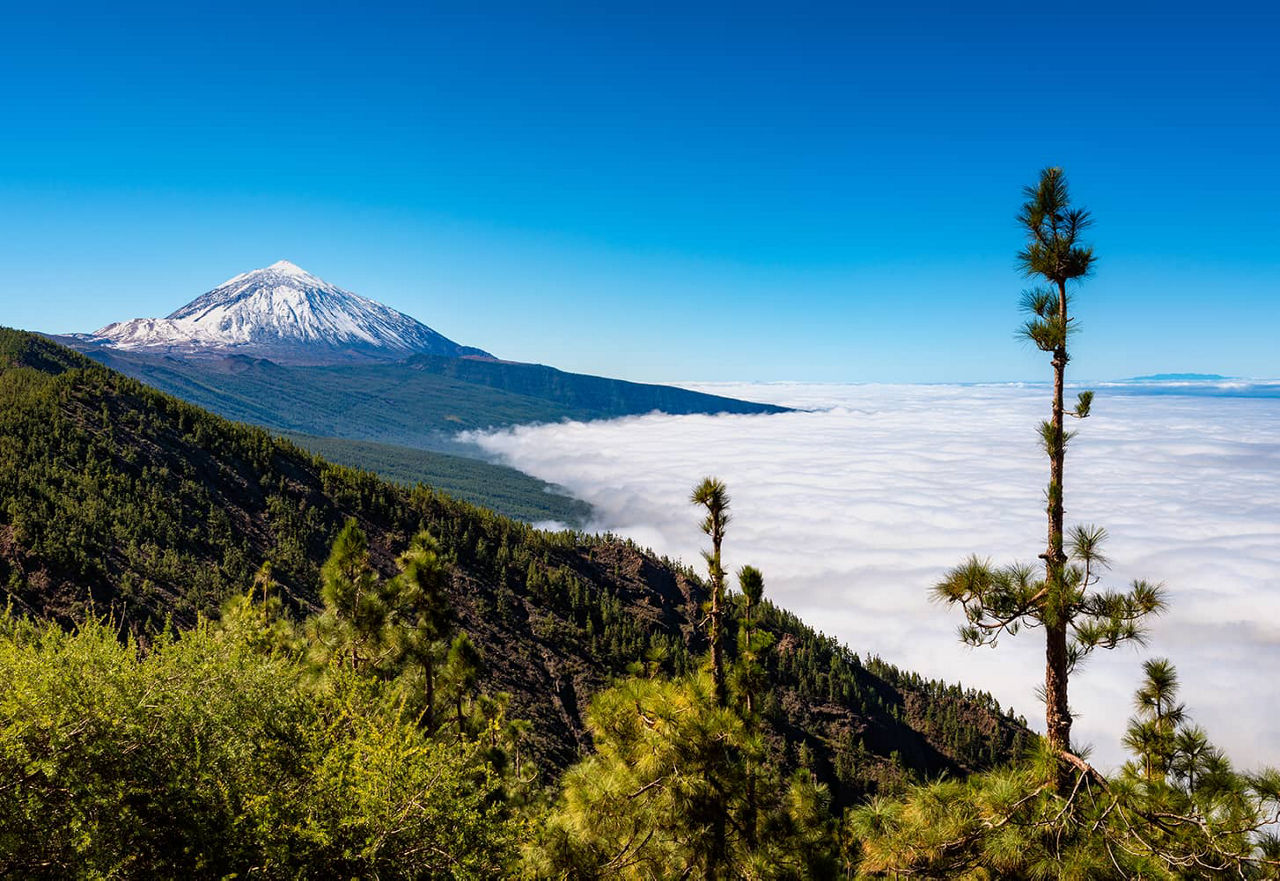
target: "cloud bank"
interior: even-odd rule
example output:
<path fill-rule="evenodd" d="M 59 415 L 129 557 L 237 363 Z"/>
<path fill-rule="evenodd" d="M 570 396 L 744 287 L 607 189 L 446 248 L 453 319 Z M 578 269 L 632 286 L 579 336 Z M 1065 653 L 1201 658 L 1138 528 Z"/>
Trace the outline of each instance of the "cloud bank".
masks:
<path fill-rule="evenodd" d="M 703 539 L 687 495 L 698 479 L 711 473 L 726 481 L 734 502 L 724 550 L 730 570 L 749 562 L 765 571 L 767 596 L 853 648 L 927 675 L 986 690 L 1037 724 L 1043 712 L 1034 695 L 1043 674 L 1043 639 L 1038 630 L 1005 639 L 998 649 L 971 649 L 957 643 L 958 612 L 929 601 L 929 587 L 969 554 L 1035 563 L 1044 542 L 1043 490 L 1048 466 L 1037 444 L 1036 426 L 1048 413 L 1048 390 L 1033 386 L 938 386 L 714 384 L 700 390 L 805 408 L 809 411 L 772 416 L 648 416 L 611 421 L 523 427 L 471 437 L 499 460 L 563 487 L 596 507 L 595 529 L 612 531 L 698 566 Z M 1168 656 L 1178 665 L 1190 713 L 1242 765 L 1280 764 L 1280 521 L 1280 401 L 1276 397 L 1146 394 L 1127 389 L 1122 395 L 1102 391 L 1069 451 L 1065 491 L 1068 522 L 1096 523 L 1109 530 L 1110 581 L 1120 588 L 1136 577 L 1166 583 L 1172 608 L 1154 623 L 1149 647 L 1096 653 L 1071 681 L 1076 741 L 1093 744 L 1097 760 L 1113 766 L 1125 758 L 1119 743 L 1144 656 Z"/>

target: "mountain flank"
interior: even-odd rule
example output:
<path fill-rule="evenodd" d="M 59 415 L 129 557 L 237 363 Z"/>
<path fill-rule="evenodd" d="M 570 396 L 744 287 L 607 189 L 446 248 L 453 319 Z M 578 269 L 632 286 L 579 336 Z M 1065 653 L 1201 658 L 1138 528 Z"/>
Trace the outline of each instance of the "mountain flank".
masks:
<path fill-rule="evenodd" d="M 570 373 L 543 365 L 500 360 L 481 349 L 456 344 L 415 319 L 328 283 L 285 261 L 237 276 L 163 318 L 117 322 L 90 334 L 51 337 L 118 371 L 226 417 L 287 433 L 397 446 L 480 457 L 479 447 L 457 440 L 459 432 L 565 420 L 592 420 L 659 412 L 674 414 L 773 414 L 788 409 L 671 387 Z M 347 461 L 378 466 L 385 455 Z M 488 476 L 495 483 L 502 479 L 496 471 Z M 398 480 L 404 475 L 381 472 Z"/>
<path fill-rule="evenodd" d="M 530 751 L 550 769 L 563 769 L 589 747 L 582 716 L 591 694 L 647 657 L 669 672 L 687 670 L 704 647 L 698 626 L 707 588 L 695 573 L 622 540 L 573 532 L 546 533 L 422 486 L 408 490 L 365 472 L 333 465 L 262 430 L 230 422 L 163 394 L 33 334 L 0 330 L 0 598 L 22 612 L 70 623 L 96 611 L 142 637 L 166 621 L 183 628 L 248 587 L 268 563 L 280 597 L 299 616 L 318 609 L 318 569 L 342 525 L 353 518 L 369 537 L 374 564 L 387 575 L 412 535 L 424 527 L 439 539 L 452 571 L 449 596 L 457 621 L 488 658 L 487 688 L 511 693 L 511 714 L 531 721 Z M 809 764 L 844 802 L 911 775 L 959 774 L 1010 759 L 1030 734 L 985 694 L 930 681 L 856 654 L 814 631 L 790 614 L 767 604 L 757 620 L 779 637 L 767 669 L 773 696 L 764 711 L 771 747 L 785 765 Z M 731 609 L 729 633 L 738 629 Z"/>
<path fill-rule="evenodd" d="M 287 367 L 268 360 L 234 356 L 195 360 L 93 347 L 81 350 L 100 363 L 224 416 L 280 431 L 375 442 L 467 454 L 469 447 L 455 438 L 459 432 L 557 421 L 607 419 L 658 411 L 676 414 L 715 413 L 764 414 L 785 412 L 786 408 L 703 394 L 668 386 L 650 385 L 568 373 L 540 365 L 422 356 L 400 362 Z"/>
<path fill-rule="evenodd" d="M 589 522 L 593 511 L 587 503 L 569 496 L 559 488 L 512 468 L 468 457 L 408 447 L 357 440 L 318 437 L 294 433 L 282 433 L 283 437 L 332 463 L 375 472 L 390 481 L 409 487 L 425 483 L 453 497 L 525 522 L 579 527 Z"/>

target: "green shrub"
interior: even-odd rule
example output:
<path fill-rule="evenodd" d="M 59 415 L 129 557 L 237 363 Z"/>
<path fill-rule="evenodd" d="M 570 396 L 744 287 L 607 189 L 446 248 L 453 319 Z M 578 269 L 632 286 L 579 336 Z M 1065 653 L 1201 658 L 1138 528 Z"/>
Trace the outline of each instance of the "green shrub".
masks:
<path fill-rule="evenodd" d="M 515 848 L 515 823 L 501 797 L 501 781 L 491 774 L 476 743 L 432 740 L 402 710 L 384 685 L 337 668 L 319 678 L 293 650 L 273 646 L 266 614 L 241 611 L 227 627 L 204 622 L 189 632 L 161 635 L 144 650 L 136 642 L 122 643 L 112 628 L 98 619 L 69 634 L 52 625 L 0 614 L 0 877 L 270 877 L 489 878 L 503 873 Z"/>

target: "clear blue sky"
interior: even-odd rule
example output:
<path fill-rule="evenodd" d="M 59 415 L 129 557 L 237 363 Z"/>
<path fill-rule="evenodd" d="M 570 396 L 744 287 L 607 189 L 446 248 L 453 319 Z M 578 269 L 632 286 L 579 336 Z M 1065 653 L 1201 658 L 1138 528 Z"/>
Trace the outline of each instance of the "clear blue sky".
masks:
<path fill-rule="evenodd" d="M 1078 202 L 1094 210 L 1098 273 L 1081 291 L 1076 375 L 1097 379 L 1172 370 L 1280 376 L 1280 50 L 1280 14 L 1275 3 L 1112 3 L 1090 4 L 914 3 L 646 4 L 628 11 L 615 4 L 373 4 L 6 4 L 0 42 L 0 323 L 49 331 L 90 330 L 115 319 L 164 314 L 236 273 L 286 258 L 339 285 L 405 310 L 453 338 L 511 358 L 636 379 L 972 380 L 1045 378 L 1044 359 L 1015 341 L 1019 189 L 1049 163 L 1066 167 Z"/>

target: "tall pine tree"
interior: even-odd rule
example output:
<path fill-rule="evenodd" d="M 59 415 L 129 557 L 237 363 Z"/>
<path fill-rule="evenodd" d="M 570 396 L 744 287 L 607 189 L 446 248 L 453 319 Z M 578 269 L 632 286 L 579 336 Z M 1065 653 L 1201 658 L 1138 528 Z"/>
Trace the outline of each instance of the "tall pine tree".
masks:
<path fill-rule="evenodd" d="M 729 496 L 723 482 L 713 477 L 706 477 L 694 490 L 690 499 L 693 504 L 705 507 L 707 514 L 701 525 L 701 530 L 711 538 L 713 548 L 704 554 L 708 567 L 711 591 L 709 618 L 710 655 L 715 697 L 718 705 L 723 706 L 727 703 L 726 673 L 723 652 L 723 617 L 725 572 L 721 560 L 721 547 L 726 526 L 729 520 Z"/>
<path fill-rule="evenodd" d="M 1040 425 L 1041 443 L 1050 463 L 1047 491 L 1047 547 L 1040 555 L 1044 565 L 1042 579 L 1031 566 L 1017 564 L 998 569 L 975 557 L 949 572 L 934 593 L 948 603 L 961 605 L 967 619 L 960 636 L 972 645 L 995 644 L 1002 633 L 1014 634 L 1023 626 L 1044 627 L 1046 644 L 1045 695 L 1047 738 L 1052 751 L 1069 753 L 1072 718 L 1068 701 L 1068 681 L 1073 668 L 1096 647 L 1113 648 L 1120 642 L 1143 639 L 1142 619 L 1164 608 L 1161 587 L 1136 580 L 1124 591 L 1096 590 L 1107 560 L 1102 551 L 1106 530 L 1091 526 L 1076 526 L 1068 533 L 1064 526 L 1065 452 L 1072 433 L 1065 431 L 1065 416 L 1088 417 L 1093 393 L 1082 391 L 1072 412 L 1064 407 L 1065 370 L 1070 358 L 1067 341 L 1074 332 L 1070 289 L 1090 273 L 1095 260 L 1092 248 L 1082 243 L 1081 234 L 1092 224 L 1088 211 L 1072 207 L 1065 177 L 1060 167 L 1042 170 L 1038 183 L 1023 190 L 1026 200 L 1017 216 L 1028 238 L 1017 259 L 1024 273 L 1045 283 L 1024 293 L 1022 307 L 1029 314 L 1022 335 L 1051 356 L 1053 387 L 1050 419 Z M 1059 775 L 1059 787 L 1070 786 L 1071 778 L 1065 767 Z"/>

